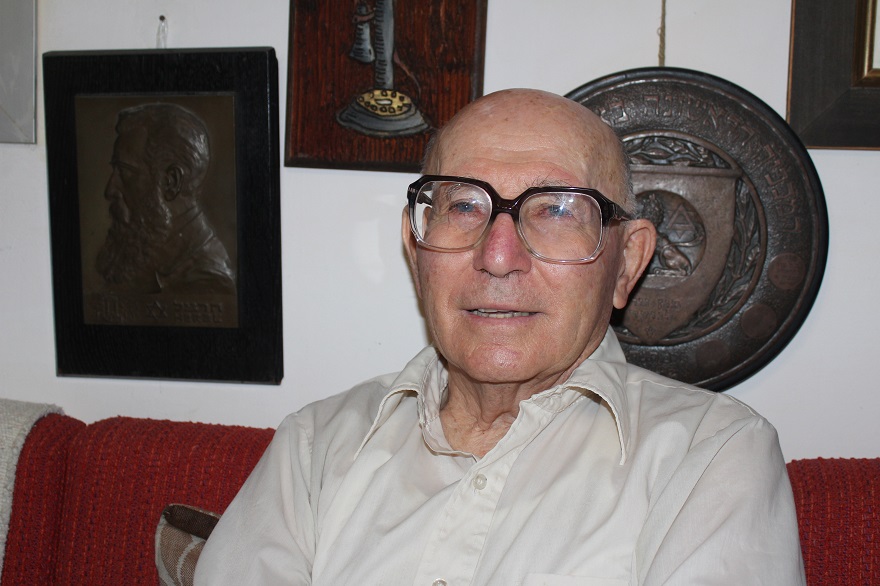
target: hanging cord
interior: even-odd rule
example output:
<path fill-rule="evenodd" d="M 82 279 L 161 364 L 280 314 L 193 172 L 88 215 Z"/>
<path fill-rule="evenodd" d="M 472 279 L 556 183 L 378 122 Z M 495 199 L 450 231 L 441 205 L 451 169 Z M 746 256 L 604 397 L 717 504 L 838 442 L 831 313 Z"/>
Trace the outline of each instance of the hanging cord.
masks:
<path fill-rule="evenodd" d="M 658 59 L 660 68 L 665 66 L 666 24 L 666 0 L 661 0 L 661 19 L 660 28 L 658 29 L 659 43 Z"/>
<path fill-rule="evenodd" d="M 164 15 L 160 15 L 159 18 L 160 24 L 159 24 L 156 36 L 156 49 L 166 49 L 167 43 L 168 21 Z"/>

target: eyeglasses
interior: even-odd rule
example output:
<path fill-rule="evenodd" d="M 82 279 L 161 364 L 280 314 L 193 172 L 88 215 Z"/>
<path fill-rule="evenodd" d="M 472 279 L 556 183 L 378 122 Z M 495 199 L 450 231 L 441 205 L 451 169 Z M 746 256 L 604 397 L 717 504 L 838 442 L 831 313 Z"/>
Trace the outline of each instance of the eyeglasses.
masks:
<path fill-rule="evenodd" d="M 436 251 L 457 252 L 466 251 L 476 247 L 488 231 L 498 213 L 509 213 L 515 222 L 519 236 L 529 252 L 543 261 L 562 264 L 585 263 L 596 259 L 604 245 L 606 228 L 612 220 L 628 220 L 632 218 L 623 208 L 594 189 L 557 186 L 529 188 L 513 200 L 503 199 L 489 183 L 475 179 L 451 176 L 425 175 L 408 187 L 409 214 L 412 232 L 423 247 Z"/>

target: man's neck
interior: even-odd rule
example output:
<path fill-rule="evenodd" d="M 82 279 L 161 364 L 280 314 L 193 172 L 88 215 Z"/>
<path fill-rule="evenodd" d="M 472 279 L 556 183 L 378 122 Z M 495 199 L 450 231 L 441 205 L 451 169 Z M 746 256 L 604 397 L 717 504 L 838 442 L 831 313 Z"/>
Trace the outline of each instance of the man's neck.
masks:
<path fill-rule="evenodd" d="M 458 394 L 453 394 L 449 401 L 442 408 L 440 412 L 440 418 L 446 440 L 452 448 L 459 451 L 473 454 L 480 459 L 493 448 L 505 435 L 518 414 L 518 404 L 510 410 L 496 411 L 476 412 L 464 406 L 466 401 L 453 398 Z"/>
<path fill-rule="evenodd" d="M 163 246 L 163 265 L 158 268 L 159 273 L 167 273 L 171 271 L 173 266 L 179 262 L 182 257 L 188 257 L 194 248 L 202 245 L 211 232 L 204 233 L 205 229 L 202 212 L 197 205 L 189 208 L 174 218 L 171 234 Z"/>
<path fill-rule="evenodd" d="M 440 418 L 446 440 L 452 448 L 458 451 L 470 453 L 480 458 L 490 451 L 505 435 L 519 414 L 520 403 L 534 395 L 555 385 L 557 381 L 549 381 L 543 384 L 524 384 L 514 383 L 492 384 L 476 383 L 465 378 L 455 376 L 456 372 L 450 372 L 447 393 L 440 411 Z"/>

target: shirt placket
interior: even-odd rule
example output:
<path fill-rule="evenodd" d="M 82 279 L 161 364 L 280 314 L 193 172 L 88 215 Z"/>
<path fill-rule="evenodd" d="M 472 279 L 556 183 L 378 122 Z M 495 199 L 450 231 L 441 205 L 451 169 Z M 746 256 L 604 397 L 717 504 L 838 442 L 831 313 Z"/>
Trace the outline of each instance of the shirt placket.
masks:
<path fill-rule="evenodd" d="M 521 403 L 518 417 L 502 440 L 485 456 L 471 467 L 457 485 L 430 536 L 414 581 L 415 586 L 459 586 L 471 584 L 484 550 L 484 546 L 511 470 L 523 449 L 554 419 L 560 410 L 569 406 L 580 393 L 558 389 Z"/>
<path fill-rule="evenodd" d="M 474 464 L 457 485 L 432 532 L 424 551 L 414 584 L 421 586 L 459 586 L 471 583 L 482 553 L 490 527 L 510 471 L 522 447 L 516 448 L 492 461 L 482 460 Z"/>

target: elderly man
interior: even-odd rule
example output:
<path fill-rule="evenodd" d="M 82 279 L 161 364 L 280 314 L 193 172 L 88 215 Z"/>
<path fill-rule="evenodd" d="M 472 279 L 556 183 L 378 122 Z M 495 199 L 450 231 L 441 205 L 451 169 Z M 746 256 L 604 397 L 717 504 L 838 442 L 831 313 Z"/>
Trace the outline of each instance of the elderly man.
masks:
<path fill-rule="evenodd" d="M 235 273 L 224 245 L 217 237 L 200 207 L 198 199 L 210 160 L 208 132 L 200 118 L 182 107 L 168 103 L 154 103 L 129 108 L 119 112 L 112 161 L 112 171 L 105 188 L 105 197 L 110 203 L 112 222 L 105 241 L 97 256 L 96 267 L 109 292 L 136 294 L 235 294 Z"/>
<path fill-rule="evenodd" d="M 289 416 L 208 542 L 198 566 L 197 584 L 561 585 L 566 584 L 802 584 L 804 580 L 792 496 L 774 429 L 752 410 L 730 397 L 694 388 L 629 365 L 608 325 L 612 307 L 621 307 L 654 252 L 655 232 L 649 221 L 632 218 L 625 157 L 615 134 L 585 107 L 555 95 L 532 90 L 510 90 L 483 97 L 462 110 L 438 135 L 426 155 L 425 176 L 411 185 L 403 225 L 405 250 L 433 341 L 398 374 L 378 378 Z"/>

